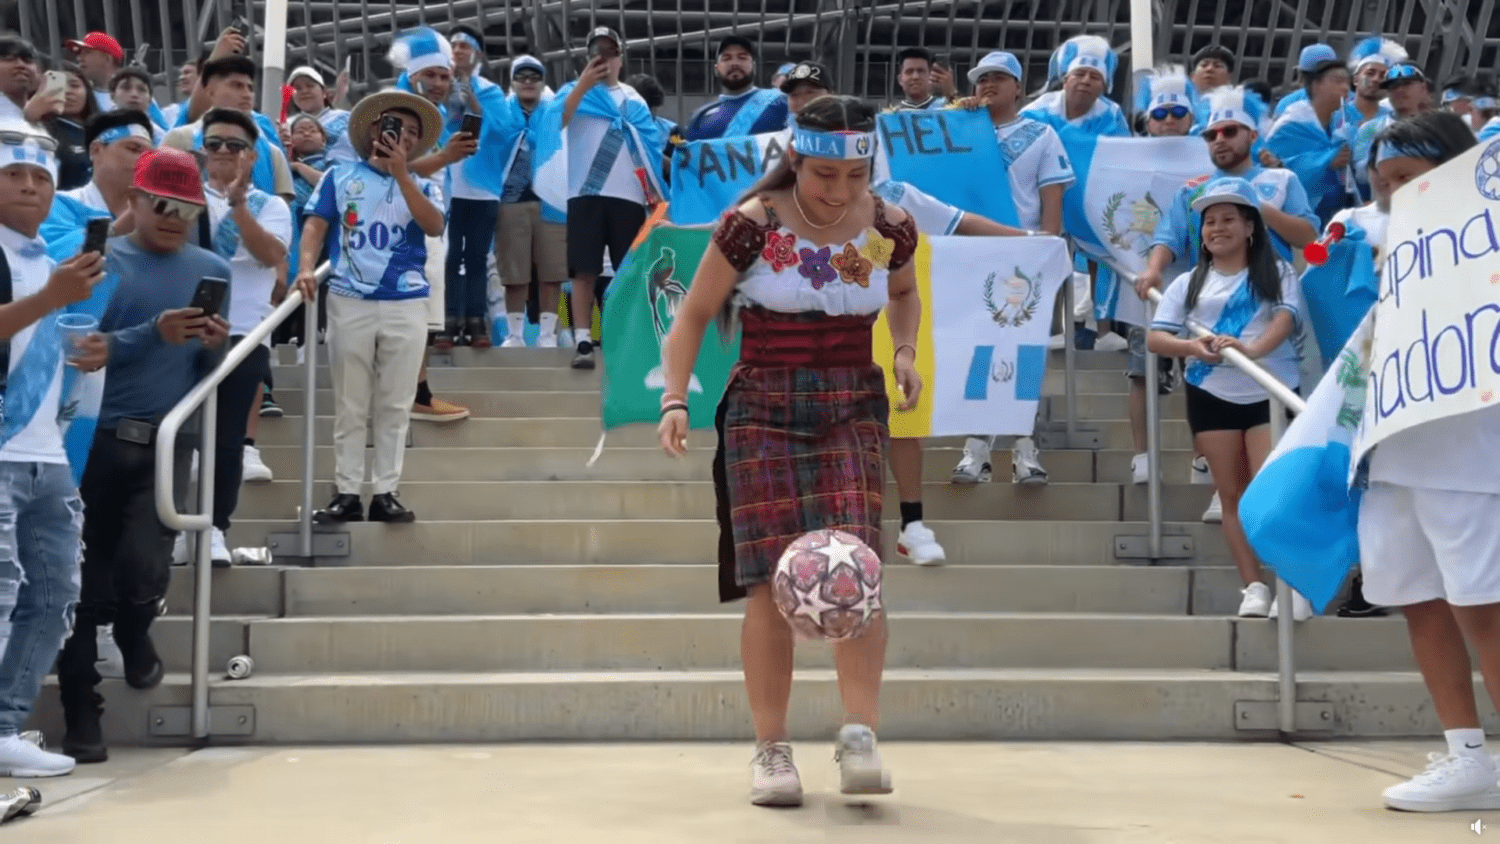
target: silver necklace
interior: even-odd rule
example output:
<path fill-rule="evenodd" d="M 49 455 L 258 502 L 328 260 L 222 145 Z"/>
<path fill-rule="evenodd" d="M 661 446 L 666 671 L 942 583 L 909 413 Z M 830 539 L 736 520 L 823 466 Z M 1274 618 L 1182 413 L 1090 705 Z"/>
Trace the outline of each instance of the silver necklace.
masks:
<path fill-rule="evenodd" d="M 849 212 L 849 207 L 845 208 L 843 213 L 834 221 L 825 225 L 820 225 L 813 222 L 800 204 L 799 193 L 798 187 L 794 185 L 792 192 L 794 204 L 806 223 L 813 228 L 820 230 L 825 230 L 839 225 L 845 218 Z"/>

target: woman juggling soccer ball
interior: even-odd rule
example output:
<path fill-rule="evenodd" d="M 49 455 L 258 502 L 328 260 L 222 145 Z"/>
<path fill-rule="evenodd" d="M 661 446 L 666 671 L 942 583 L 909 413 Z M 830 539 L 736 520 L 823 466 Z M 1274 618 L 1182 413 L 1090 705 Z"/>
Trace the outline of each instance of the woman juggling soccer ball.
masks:
<path fill-rule="evenodd" d="M 1272 449 L 1269 394 L 1246 373 L 1221 359 L 1224 349 L 1234 349 L 1254 360 L 1293 390 L 1299 385 L 1299 357 L 1290 340 L 1301 317 L 1300 285 L 1292 267 L 1278 257 L 1258 208 L 1260 201 L 1251 183 L 1233 177 L 1214 180 L 1192 204 L 1192 211 L 1201 217 L 1200 257 L 1195 269 L 1176 278 L 1165 290 L 1151 326 L 1147 347 L 1150 353 L 1189 360 L 1185 374 L 1188 421 L 1196 449 L 1207 458 L 1223 508 L 1222 531 L 1244 586 L 1238 616 L 1265 617 L 1272 612 L 1271 591 L 1261 578 L 1260 566 L 1245 536 L 1238 512 L 1238 501 Z M 1211 328 L 1213 336 L 1186 339 L 1189 320 Z M 1297 617 L 1311 612 L 1306 600 L 1298 595 Z"/>
<path fill-rule="evenodd" d="M 742 329 L 741 356 L 730 377 L 715 420 L 719 439 L 714 471 L 720 532 L 720 600 L 747 599 L 741 644 L 745 680 L 758 743 L 752 765 L 752 804 L 801 805 L 803 790 L 792 757 L 786 724 L 793 668 L 794 634 L 773 600 L 770 578 L 784 549 L 802 534 L 821 529 L 841 530 L 879 550 L 890 409 L 883 365 L 891 366 L 903 396 L 898 411 L 914 407 L 922 385 L 914 364 L 920 309 L 913 258 L 918 236 L 910 216 L 870 192 L 877 111 L 857 98 L 827 96 L 811 101 L 798 113 L 788 156 L 721 219 L 662 349 L 666 380 L 659 434 L 663 448 L 674 457 L 684 456 L 689 423 L 686 405 L 687 386 L 705 331 L 718 315 L 723 329 L 737 319 Z M 833 650 L 845 718 L 835 742 L 845 794 L 888 793 L 892 788 L 876 747 L 878 700 L 887 642 L 885 619 L 878 616 L 856 637 L 834 643 Z M 895 350 L 892 362 L 871 360 L 872 329 L 885 308 Z"/>

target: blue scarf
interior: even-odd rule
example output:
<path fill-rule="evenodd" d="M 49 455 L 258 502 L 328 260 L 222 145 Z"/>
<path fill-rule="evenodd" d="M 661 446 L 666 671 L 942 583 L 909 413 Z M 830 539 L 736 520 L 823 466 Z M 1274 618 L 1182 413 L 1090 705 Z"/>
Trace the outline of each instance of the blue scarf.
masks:
<path fill-rule="evenodd" d="M 242 234 L 238 224 L 234 221 L 232 210 L 220 220 L 213 234 L 213 243 L 215 251 L 226 260 L 232 260 L 242 241 Z M 258 217 L 269 200 L 269 195 L 259 190 L 253 189 L 247 193 L 246 204 L 252 215 Z"/>
<path fill-rule="evenodd" d="M 1228 336 L 1237 338 L 1254 318 L 1260 308 L 1247 275 L 1245 280 L 1226 303 L 1212 329 L 1215 334 Z M 1188 366 L 1185 376 L 1185 381 L 1200 388 L 1203 382 L 1216 365 L 1195 358 Z"/>
<path fill-rule="evenodd" d="M 724 133 L 723 137 L 738 137 L 751 134 L 756 123 L 772 105 L 784 97 L 780 92 L 770 89 L 758 89 L 746 96 L 746 99 L 729 123 Z"/>

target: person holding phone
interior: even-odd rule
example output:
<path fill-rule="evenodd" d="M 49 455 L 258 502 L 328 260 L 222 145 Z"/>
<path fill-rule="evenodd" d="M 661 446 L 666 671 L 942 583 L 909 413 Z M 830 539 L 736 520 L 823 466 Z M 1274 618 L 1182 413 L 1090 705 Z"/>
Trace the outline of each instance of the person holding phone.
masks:
<path fill-rule="evenodd" d="M 136 167 L 130 197 L 134 232 L 108 241 L 104 282 L 115 289 L 97 332 L 81 342 L 73 365 L 86 372 L 109 366 L 95 434 L 80 488 L 87 515 L 83 533 L 82 587 L 73 627 L 58 664 L 59 687 L 67 728 L 62 750 L 79 762 L 100 762 L 107 758 L 99 721 L 103 698 L 97 694 L 97 627 L 110 622 L 123 658 L 125 681 L 136 690 L 154 688 L 165 673 L 149 633 L 169 583 L 174 531 L 160 523 L 155 506 L 155 459 L 158 446 L 175 449 L 174 490 L 185 498 L 197 423 L 190 418 L 175 444 L 158 444 L 155 433 L 161 420 L 221 359 L 228 332 L 230 263 L 212 252 L 193 244 L 206 200 L 197 160 L 187 152 L 164 148 L 142 155 Z M 222 305 L 211 315 L 194 304 Z"/>
<path fill-rule="evenodd" d="M 958 94 L 953 85 L 951 72 L 936 63 L 932 52 L 922 47 L 909 47 L 897 52 L 898 84 L 905 97 L 891 106 L 887 111 L 916 111 L 943 109 Z M 946 86 L 937 85 L 939 79 L 946 80 Z M 942 94 L 934 94 L 934 88 L 941 88 Z"/>
<path fill-rule="evenodd" d="M 103 276 L 103 257 L 93 252 L 80 253 L 60 264 L 52 260 L 38 234 L 53 199 L 58 165 L 51 138 L 17 120 L 0 123 L 0 263 L 8 280 L 0 297 L 0 348 L 4 425 L 0 429 L 0 578 L 14 585 L 0 592 L 0 617 L 9 620 L 9 633 L 0 651 L 0 776 L 33 777 L 65 775 L 74 769 L 74 759 L 42 749 L 19 737 L 43 682 L 69 630 L 71 605 L 77 599 L 82 507 L 64 445 L 62 422 L 70 347 L 56 320 L 66 308 L 88 299 Z"/>
<path fill-rule="evenodd" d="M 367 513 L 370 521 L 411 522 L 416 517 L 397 497 L 414 392 L 424 358 L 429 284 L 425 275 L 427 239 L 442 233 L 444 221 L 431 184 L 414 176 L 408 162 L 433 147 L 441 128 L 441 116 L 432 102 L 410 93 L 390 89 L 367 97 L 352 110 L 349 129 L 354 146 L 366 157 L 361 163 L 334 165 L 324 174 L 308 207 L 301 243 L 301 269 L 295 283 L 309 297 L 318 285 L 313 266 L 326 238 L 333 237 L 327 302 L 330 363 L 335 409 L 334 432 L 336 495 L 313 519 L 323 524 L 365 520 L 360 495 L 365 478 L 367 432 L 373 404 L 374 441 L 373 496 Z"/>
<path fill-rule="evenodd" d="M 236 344 L 272 312 L 273 302 L 285 297 L 285 286 L 278 278 L 278 270 L 285 266 L 292 235 L 292 219 L 288 203 L 253 186 L 252 177 L 258 128 L 251 119 L 236 110 L 214 109 L 204 116 L 205 191 L 212 251 L 229 261 L 234 282 L 231 294 L 230 344 Z M 225 537 L 237 504 L 241 481 L 266 482 L 274 479 L 255 445 L 261 384 L 270 376 L 270 338 L 249 355 L 218 388 L 217 453 L 211 548 L 213 563 L 227 565 L 232 561 Z"/>
<path fill-rule="evenodd" d="M 77 65 L 62 63 L 62 69 L 46 72 L 46 84 L 54 86 L 59 79 L 64 89 L 62 110 L 47 117 L 44 126 L 57 142 L 59 169 L 57 188 L 64 191 L 78 188 L 88 183 L 91 177 L 91 164 L 85 139 L 87 123 L 101 111 L 91 93 L 88 80 Z"/>

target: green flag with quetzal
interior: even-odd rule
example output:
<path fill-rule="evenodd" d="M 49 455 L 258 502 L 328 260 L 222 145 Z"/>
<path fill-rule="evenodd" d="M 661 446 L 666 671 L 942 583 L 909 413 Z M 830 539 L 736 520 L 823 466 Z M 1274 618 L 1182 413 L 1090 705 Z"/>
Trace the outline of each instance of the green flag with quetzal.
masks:
<path fill-rule="evenodd" d="M 631 423 L 656 423 L 660 417 L 660 400 L 666 388 L 660 349 L 713 234 L 709 228 L 680 228 L 662 225 L 654 228 L 634 248 L 608 289 L 601 327 L 608 344 L 604 356 L 605 367 L 601 397 L 603 427 L 607 430 Z M 713 427 L 715 412 L 731 369 L 739 356 L 739 340 L 724 345 L 715 326 L 708 326 L 690 382 L 687 399 L 691 428 Z"/>

